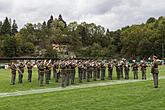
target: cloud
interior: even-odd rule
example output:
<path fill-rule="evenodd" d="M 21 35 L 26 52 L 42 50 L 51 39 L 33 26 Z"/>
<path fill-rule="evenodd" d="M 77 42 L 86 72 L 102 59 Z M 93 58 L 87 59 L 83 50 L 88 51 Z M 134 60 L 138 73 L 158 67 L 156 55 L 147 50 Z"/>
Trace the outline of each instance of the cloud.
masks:
<path fill-rule="evenodd" d="M 4 0 L 0 0 L 0 20 L 2 20 L 7 16 L 13 18 L 11 19 L 16 19 L 17 23 L 18 23 L 19 27 L 23 27 L 23 25 L 29 22 L 35 23 L 40 22 L 42 22 L 49 19 L 50 15 L 52 15 L 57 18 L 59 14 L 62 14 L 63 18 L 67 21 L 67 23 L 74 21 L 82 22 L 84 21 L 89 22 L 93 22 L 99 25 L 101 25 L 111 30 L 115 30 L 124 26 L 139 23 L 145 22 L 150 16 L 155 17 L 164 16 L 165 14 L 164 9 L 165 11 L 165 1 L 163 0 Z"/>

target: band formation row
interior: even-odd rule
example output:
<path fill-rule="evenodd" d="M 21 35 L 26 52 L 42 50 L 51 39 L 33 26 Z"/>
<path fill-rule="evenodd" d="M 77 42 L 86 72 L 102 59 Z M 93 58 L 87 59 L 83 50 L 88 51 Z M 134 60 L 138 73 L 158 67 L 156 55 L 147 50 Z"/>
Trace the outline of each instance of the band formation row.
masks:
<path fill-rule="evenodd" d="M 25 65 L 25 63 L 20 61 L 20 62 L 13 61 L 9 66 L 11 70 L 12 75 L 11 80 L 11 84 L 15 86 L 16 72 L 18 69 L 18 83 L 23 83 L 22 80 L 23 78 L 24 68 L 27 67 L 28 73 L 28 81 L 31 82 L 32 80 L 32 70 L 34 66 L 35 65 L 37 65 L 38 71 L 38 79 L 41 86 L 44 85 L 44 82 L 45 80 L 45 84 L 49 84 L 49 80 L 51 79 L 51 71 L 53 67 L 53 77 L 55 80 L 55 82 L 60 82 L 62 87 L 68 86 L 75 83 L 76 67 L 78 68 L 78 77 L 79 83 L 82 83 L 83 80 L 87 80 L 85 81 L 89 82 L 92 80 L 95 81 L 99 79 L 104 80 L 105 80 L 106 76 L 106 68 L 108 68 L 108 79 L 111 80 L 112 80 L 113 72 L 114 67 L 116 67 L 117 78 L 118 80 L 122 78 L 129 79 L 129 74 L 130 68 L 132 68 L 134 79 L 138 79 L 138 70 L 140 66 L 140 68 L 142 75 L 142 79 L 145 80 L 146 80 L 146 70 L 147 64 L 145 60 L 142 60 L 139 65 L 135 60 L 132 61 L 134 62 L 130 65 L 128 61 L 124 59 L 125 60 L 117 61 L 99 61 L 89 60 L 85 61 L 79 60 L 66 60 L 60 61 L 62 60 L 57 61 L 53 61 L 49 60 L 49 61 L 44 60 L 42 61 L 38 61 L 37 64 L 33 64 L 31 61 L 28 61 Z"/>

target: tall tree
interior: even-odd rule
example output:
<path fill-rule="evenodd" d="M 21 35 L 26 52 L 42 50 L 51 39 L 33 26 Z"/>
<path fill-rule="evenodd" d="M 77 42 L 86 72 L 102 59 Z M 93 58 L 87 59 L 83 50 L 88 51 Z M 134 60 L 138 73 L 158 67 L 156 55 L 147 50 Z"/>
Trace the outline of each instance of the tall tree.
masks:
<path fill-rule="evenodd" d="M 13 20 L 12 28 L 11 29 L 12 35 L 15 35 L 18 31 L 18 27 L 15 20 Z"/>
<path fill-rule="evenodd" d="M 8 18 L 6 16 L 6 18 L 2 26 L 1 31 L 2 35 L 8 35 L 6 34 L 11 35 L 11 23 L 10 23 Z"/>
<path fill-rule="evenodd" d="M 51 25 L 53 21 L 53 17 L 52 14 L 50 18 L 47 22 L 47 27 L 50 28 L 51 28 Z"/>
<path fill-rule="evenodd" d="M 68 27 L 67 26 L 66 22 L 64 21 L 61 14 L 59 14 L 58 20 L 63 22 L 64 24 L 64 28 Z"/>
<path fill-rule="evenodd" d="M 0 34 L 1 36 L 1 31 L 2 25 L 2 21 L 0 21 Z"/>

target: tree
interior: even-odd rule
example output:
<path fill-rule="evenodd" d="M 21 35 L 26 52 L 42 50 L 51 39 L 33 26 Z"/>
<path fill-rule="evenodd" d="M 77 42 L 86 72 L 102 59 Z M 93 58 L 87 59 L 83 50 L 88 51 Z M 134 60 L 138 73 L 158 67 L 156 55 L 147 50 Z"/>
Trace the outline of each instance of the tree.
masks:
<path fill-rule="evenodd" d="M 53 17 L 52 14 L 50 18 L 47 22 L 47 26 L 50 30 L 51 26 L 51 25 L 53 21 Z"/>
<path fill-rule="evenodd" d="M 157 20 L 153 17 L 150 17 L 147 21 L 146 23 L 149 23 L 147 24 L 155 22 Z"/>
<path fill-rule="evenodd" d="M 6 34 L 11 35 L 11 24 L 8 19 L 7 16 L 2 26 L 1 31 L 2 35 L 8 35 Z"/>
<path fill-rule="evenodd" d="M 18 44 L 15 38 L 16 37 L 11 36 L 7 36 L 4 41 L 3 44 L 3 48 L 4 56 L 9 57 L 14 57 L 18 56 L 18 52 L 17 54 L 18 51 L 18 47 L 19 49 Z"/>
<path fill-rule="evenodd" d="M 57 51 L 52 48 L 54 47 L 50 46 L 47 46 L 46 51 L 45 57 L 56 58 L 57 58 Z"/>
<path fill-rule="evenodd" d="M 67 26 L 66 22 L 64 21 L 61 14 L 60 14 L 58 18 L 58 20 L 63 22 L 64 24 L 64 28 L 68 27 Z"/>
<path fill-rule="evenodd" d="M 0 36 L 2 34 L 1 31 L 2 25 L 2 21 L 0 21 Z"/>
<path fill-rule="evenodd" d="M 12 35 L 15 35 L 18 31 L 18 27 L 15 20 L 13 20 L 13 22 L 11 30 Z"/>
<path fill-rule="evenodd" d="M 33 52 L 34 54 L 35 48 L 34 46 L 33 43 L 29 42 L 26 42 L 22 45 L 21 49 L 24 55 L 31 55 Z"/>

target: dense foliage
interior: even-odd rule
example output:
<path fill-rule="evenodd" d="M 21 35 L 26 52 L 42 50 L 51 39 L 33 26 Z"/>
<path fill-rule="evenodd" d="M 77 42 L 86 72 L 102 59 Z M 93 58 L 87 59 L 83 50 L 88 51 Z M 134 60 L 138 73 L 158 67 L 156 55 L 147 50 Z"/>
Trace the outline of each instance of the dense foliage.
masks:
<path fill-rule="evenodd" d="M 42 23 L 33 24 L 28 22 L 23 28 L 18 31 L 18 27 L 14 19 L 12 23 L 10 19 L 6 18 L 3 22 L 0 21 L 0 57 L 29 56 L 42 56 L 57 57 L 60 55 L 70 55 L 71 53 L 79 57 L 113 57 L 111 58 L 124 57 L 128 58 L 137 57 L 141 58 L 144 57 L 148 57 L 154 54 L 162 58 L 164 53 L 165 35 L 165 17 L 160 17 L 156 19 L 152 17 L 148 19 L 145 23 L 137 25 L 127 26 L 121 29 L 114 31 L 110 31 L 99 25 L 92 23 L 88 23 L 84 22 L 80 24 L 76 22 L 72 22 L 68 24 L 64 20 L 60 14 L 59 17 L 55 19 L 52 15 L 49 20 Z M 53 49 L 52 44 L 56 44 L 65 46 L 66 51 L 61 51 L 59 52 Z"/>

